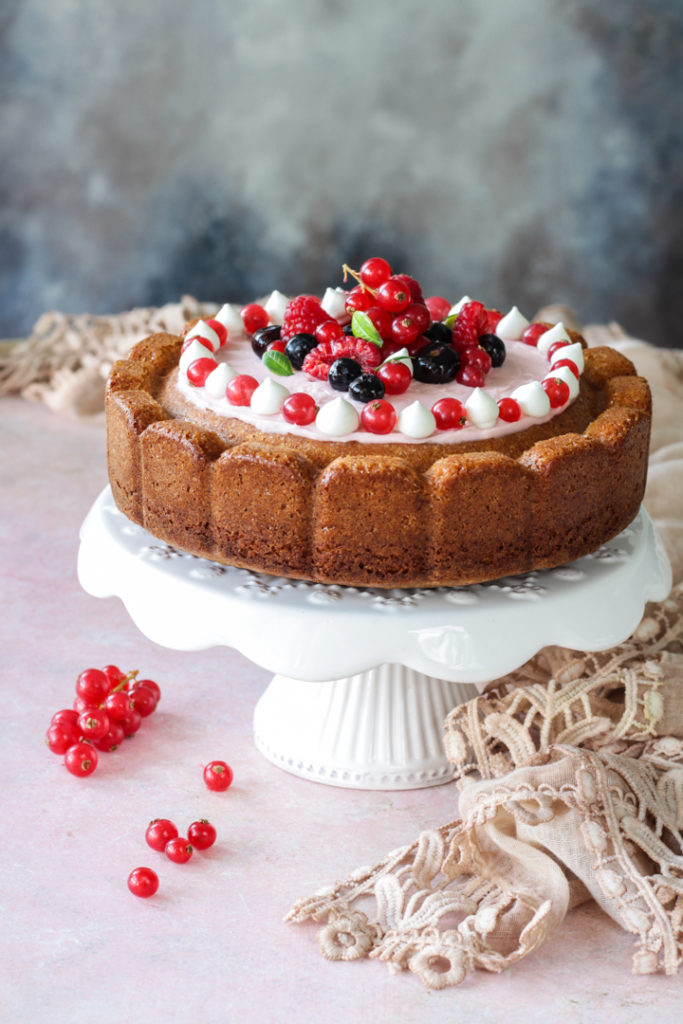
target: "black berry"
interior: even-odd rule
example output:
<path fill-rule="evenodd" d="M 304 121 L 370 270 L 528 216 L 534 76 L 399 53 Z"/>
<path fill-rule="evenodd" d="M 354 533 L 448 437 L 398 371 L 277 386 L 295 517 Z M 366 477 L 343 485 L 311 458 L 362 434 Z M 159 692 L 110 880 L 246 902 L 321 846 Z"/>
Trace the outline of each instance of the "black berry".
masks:
<path fill-rule="evenodd" d="M 443 322 L 435 321 L 424 331 L 424 335 L 431 340 L 446 344 L 452 344 L 452 330 L 448 327 Z"/>
<path fill-rule="evenodd" d="M 385 394 L 385 387 L 382 381 L 373 373 L 363 373 L 353 380 L 348 389 L 350 397 L 359 402 L 365 403 L 383 398 Z"/>
<path fill-rule="evenodd" d="M 352 336 L 353 334 L 353 328 L 351 322 L 343 327 L 343 333 L 348 336 Z"/>
<path fill-rule="evenodd" d="M 451 347 L 438 342 L 431 342 L 420 348 L 413 358 L 413 373 L 416 380 L 427 383 L 445 383 L 454 379 L 460 368 L 460 359 L 457 351 Z"/>
<path fill-rule="evenodd" d="M 362 368 L 359 362 L 350 358 L 343 357 L 334 361 L 329 368 L 328 382 L 333 389 L 340 391 L 347 391 L 351 383 L 362 374 Z"/>
<path fill-rule="evenodd" d="M 504 343 L 496 334 L 485 334 L 478 337 L 479 346 L 487 352 L 491 359 L 491 363 L 492 367 L 499 367 L 503 365 L 506 357 L 506 351 Z"/>
<path fill-rule="evenodd" d="M 318 342 L 314 335 L 302 332 L 294 335 L 290 338 L 285 347 L 285 353 L 288 357 L 294 369 L 301 370 L 305 358 L 308 353 L 318 345 Z"/>
<path fill-rule="evenodd" d="M 281 333 L 281 329 L 280 325 L 273 325 L 255 330 L 251 340 L 251 345 L 254 352 L 261 358 L 272 342 L 280 339 Z"/>

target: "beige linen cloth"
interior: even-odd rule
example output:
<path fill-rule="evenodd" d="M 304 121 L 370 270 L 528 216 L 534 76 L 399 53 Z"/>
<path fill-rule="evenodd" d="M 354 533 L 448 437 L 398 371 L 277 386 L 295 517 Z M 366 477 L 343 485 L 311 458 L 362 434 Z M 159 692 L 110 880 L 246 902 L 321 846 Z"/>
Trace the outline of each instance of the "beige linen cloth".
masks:
<path fill-rule="evenodd" d="M 651 384 L 655 410 L 646 502 L 672 561 L 675 587 L 666 602 L 648 607 L 634 636 L 614 650 L 593 654 L 551 647 L 447 716 L 444 747 L 456 771 L 460 818 L 422 833 L 412 844 L 392 852 L 373 867 L 358 868 L 344 880 L 296 903 L 287 920 L 322 922 L 318 937 L 323 955 L 336 961 L 369 957 L 385 962 L 392 970 L 412 970 L 430 989 L 456 985 L 477 968 L 501 972 L 545 943 L 560 926 L 570 908 L 592 898 L 618 923 L 637 937 L 632 968 L 637 973 L 677 973 L 683 953 L 683 352 L 656 349 L 611 325 L 584 328 L 589 345 L 610 344 L 626 354 Z M 107 369 L 135 340 L 154 330 L 178 331 L 187 318 L 210 314 L 214 306 L 185 297 L 180 304 L 100 318 L 44 314 L 30 339 L 0 358 L 0 394 L 18 390 L 68 415 L 100 414 Z M 551 306 L 537 318 L 569 321 L 568 311 Z"/>

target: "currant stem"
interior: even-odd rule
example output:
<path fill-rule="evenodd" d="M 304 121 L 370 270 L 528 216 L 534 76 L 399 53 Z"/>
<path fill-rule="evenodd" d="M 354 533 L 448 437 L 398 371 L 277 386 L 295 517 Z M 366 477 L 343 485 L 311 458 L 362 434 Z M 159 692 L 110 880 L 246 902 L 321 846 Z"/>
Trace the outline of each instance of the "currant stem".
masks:
<path fill-rule="evenodd" d="M 377 295 L 377 290 L 370 287 L 363 282 L 358 271 L 354 270 L 346 264 L 343 264 L 342 268 L 344 273 L 343 280 L 346 284 L 349 274 L 361 286 L 364 291 L 370 294 L 374 297 Z"/>

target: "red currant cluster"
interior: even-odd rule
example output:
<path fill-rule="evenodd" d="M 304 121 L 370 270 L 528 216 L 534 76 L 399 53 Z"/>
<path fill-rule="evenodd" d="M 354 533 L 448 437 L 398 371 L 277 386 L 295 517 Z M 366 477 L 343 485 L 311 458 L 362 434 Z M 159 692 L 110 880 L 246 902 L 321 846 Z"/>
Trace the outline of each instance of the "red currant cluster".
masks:
<path fill-rule="evenodd" d="M 137 671 L 125 674 L 116 666 L 108 665 L 103 669 L 89 668 L 80 673 L 76 682 L 76 696 L 72 708 L 59 710 L 53 716 L 46 734 L 46 743 L 53 753 L 64 756 L 65 767 L 76 776 L 89 776 L 97 768 L 98 752 L 112 752 L 126 738 L 132 736 L 140 727 L 142 720 L 155 710 L 161 695 L 160 687 L 150 679 L 137 680 Z"/>
<path fill-rule="evenodd" d="M 186 837 L 181 837 L 175 824 L 168 819 L 153 819 L 148 825 L 145 836 L 148 846 L 154 850 L 165 853 L 168 859 L 175 863 L 181 864 L 189 862 L 195 849 L 202 851 L 209 849 L 215 842 L 217 833 L 213 825 L 206 819 L 202 818 L 192 823 L 188 828 Z M 128 888 L 132 894 L 144 898 L 150 897 L 158 891 L 159 879 L 155 871 L 148 867 L 141 866 L 133 870 L 128 877 Z"/>

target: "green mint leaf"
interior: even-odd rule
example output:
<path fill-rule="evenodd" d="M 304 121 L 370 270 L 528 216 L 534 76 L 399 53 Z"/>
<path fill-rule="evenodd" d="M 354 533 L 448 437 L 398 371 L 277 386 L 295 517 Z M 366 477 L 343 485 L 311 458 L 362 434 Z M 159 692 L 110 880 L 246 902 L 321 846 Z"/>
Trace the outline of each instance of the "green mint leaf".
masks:
<path fill-rule="evenodd" d="M 351 322 L 353 335 L 364 340 L 372 343 L 381 348 L 383 344 L 383 340 L 369 316 L 365 313 L 360 311 L 354 311 Z"/>
<path fill-rule="evenodd" d="M 269 349 L 263 354 L 262 361 L 268 370 L 280 376 L 288 376 L 293 374 L 293 369 L 290 361 L 286 354 L 275 349 Z"/>

